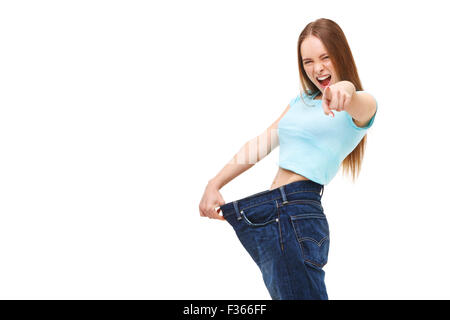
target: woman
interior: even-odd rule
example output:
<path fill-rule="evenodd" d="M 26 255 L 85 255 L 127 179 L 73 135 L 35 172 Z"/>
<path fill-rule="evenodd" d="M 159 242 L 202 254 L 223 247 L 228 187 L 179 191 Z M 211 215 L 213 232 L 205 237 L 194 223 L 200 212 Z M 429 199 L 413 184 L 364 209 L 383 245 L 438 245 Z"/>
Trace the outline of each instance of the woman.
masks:
<path fill-rule="evenodd" d="M 323 267 L 327 263 L 330 239 L 328 224 L 321 202 L 324 187 L 337 173 L 340 165 L 345 173 L 351 171 L 353 179 L 359 174 L 366 141 L 366 131 L 372 126 L 377 110 L 377 103 L 373 96 L 363 91 L 352 54 L 343 31 L 333 20 L 319 19 L 308 24 L 299 36 L 297 51 L 301 83 L 303 91 L 291 101 L 279 118 L 260 135 L 246 143 L 227 165 L 208 183 L 199 206 L 201 216 L 228 221 L 234 229 L 240 241 L 261 270 L 263 279 L 272 299 L 328 299 L 324 278 L 325 274 Z M 262 159 L 280 144 L 279 169 L 270 189 L 226 204 L 219 191 L 227 183 Z"/>

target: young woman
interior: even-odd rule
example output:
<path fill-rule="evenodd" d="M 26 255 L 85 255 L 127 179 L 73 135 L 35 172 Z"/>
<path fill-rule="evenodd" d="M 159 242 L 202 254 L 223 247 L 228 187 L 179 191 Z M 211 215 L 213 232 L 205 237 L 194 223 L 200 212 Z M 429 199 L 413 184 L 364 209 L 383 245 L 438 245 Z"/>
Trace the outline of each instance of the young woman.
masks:
<path fill-rule="evenodd" d="M 303 91 L 292 100 L 279 118 L 260 135 L 247 142 L 233 158 L 207 185 L 199 206 L 200 216 L 229 221 L 241 243 L 260 268 L 266 286 L 272 299 L 328 299 L 324 278 L 325 274 L 323 267 L 327 263 L 330 240 L 329 227 L 321 202 L 324 186 L 330 182 L 342 165 L 343 173 L 351 171 L 353 179 L 359 174 L 364 152 L 367 130 L 372 126 L 377 110 L 377 103 L 373 96 L 363 90 L 352 54 L 343 31 L 333 20 L 319 19 L 308 24 L 300 34 L 297 47 L 300 78 Z M 219 191 L 223 186 L 266 156 L 279 145 L 279 169 L 270 189 L 226 204 Z"/>

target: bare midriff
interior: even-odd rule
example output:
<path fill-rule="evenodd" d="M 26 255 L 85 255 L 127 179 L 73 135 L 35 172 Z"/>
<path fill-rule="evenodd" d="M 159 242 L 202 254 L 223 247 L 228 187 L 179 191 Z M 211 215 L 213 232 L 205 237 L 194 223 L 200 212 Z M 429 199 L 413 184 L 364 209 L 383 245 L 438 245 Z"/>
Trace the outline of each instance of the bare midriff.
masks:
<path fill-rule="evenodd" d="M 289 170 L 284 169 L 280 167 L 275 178 L 269 190 L 271 190 L 290 183 L 301 180 L 309 180 L 309 179 L 303 176 Z"/>

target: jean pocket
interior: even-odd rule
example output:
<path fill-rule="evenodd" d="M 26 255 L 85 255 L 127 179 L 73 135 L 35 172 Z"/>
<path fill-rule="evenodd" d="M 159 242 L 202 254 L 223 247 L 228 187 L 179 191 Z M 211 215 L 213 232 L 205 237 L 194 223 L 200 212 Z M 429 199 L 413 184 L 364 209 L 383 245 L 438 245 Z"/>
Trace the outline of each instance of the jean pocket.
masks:
<path fill-rule="evenodd" d="M 265 203 L 243 209 L 241 212 L 243 219 L 248 225 L 255 227 L 265 226 L 266 225 L 278 221 L 277 211 L 277 207 L 274 201 L 269 202 Z"/>
<path fill-rule="evenodd" d="M 321 268 L 326 265 L 328 259 L 329 243 L 330 243 L 329 236 L 329 228 L 327 220 L 324 214 L 313 212 L 315 213 L 303 213 L 300 215 L 290 216 L 291 223 L 292 223 L 296 236 L 301 248 L 304 261 L 316 267 Z"/>

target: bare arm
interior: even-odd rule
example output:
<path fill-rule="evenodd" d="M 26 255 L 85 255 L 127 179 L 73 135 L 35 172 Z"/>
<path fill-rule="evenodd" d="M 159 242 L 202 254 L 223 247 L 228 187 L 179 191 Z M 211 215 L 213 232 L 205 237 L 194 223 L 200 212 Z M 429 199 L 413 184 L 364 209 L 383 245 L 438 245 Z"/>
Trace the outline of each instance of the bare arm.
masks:
<path fill-rule="evenodd" d="M 352 97 L 350 104 L 347 106 L 346 111 L 351 115 L 354 120 L 355 124 L 360 127 L 365 127 L 369 122 L 375 113 L 377 108 L 377 104 L 374 98 L 369 94 L 365 92 L 355 92 Z"/>
<path fill-rule="evenodd" d="M 288 105 L 279 118 L 258 136 L 246 142 L 234 156 L 214 178 L 210 180 L 208 184 L 220 189 L 229 182 L 250 168 L 265 157 L 279 145 L 278 134 L 277 130 L 279 122 L 289 109 L 291 105 Z"/>
<path fill-rule="evenodd" d="M 354 85 L 349 81 L 341 81 L 340 83 L 350 96 L 350 103 L 345 107 L 345 111 L 351 115 L 356 125 L 360 127 L 365 127 L 369 122 L 375 113 L 377 108 L 377 103 L 373 96 L 366 92 L 357 92 Z"/>
<path fill-rule="evenodd" d="M 225 204 L 219 190 L 230 181 L 253 166 L 257 162 L 266 156 L 279 145 L 277 129 L 278 129 L 278 123 L 290 107 L 289 104 L 282 114 L 277 120 L 258 136 L 246 142 L 241 148 L 216 176 L 208 182 L 199 205 L 200 216 L 222 220 L 226 219 L 219 214 L 220 209 L 216 209 L 216 207 Z"/>

